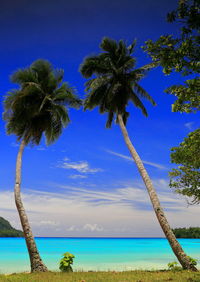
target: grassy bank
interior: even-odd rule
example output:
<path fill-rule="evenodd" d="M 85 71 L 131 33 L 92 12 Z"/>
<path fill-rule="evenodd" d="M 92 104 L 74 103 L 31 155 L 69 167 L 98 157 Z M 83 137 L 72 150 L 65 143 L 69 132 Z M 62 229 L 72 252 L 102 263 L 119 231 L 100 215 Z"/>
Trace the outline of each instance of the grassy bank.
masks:
<path fill-rule="evenodd" d="M 164 281 L 190 282 L 200 282 L 200 273 L 196 273 L 187 271 L 179 271 L 175 272 L 171 271 L 127 271 L 123 272 L 82 272 L 66 273 L 52 272 L 37 274 L 39 273 L 29 274 L 25 273 L 8 275 L 0 275 L 0 281 L 13 282 L 13 281 L 26 282 L 65 282 L 109 282 L 115 281 L 122 282 L 128 281 L 131 282 L 148 282 L 155 281 L 159 282 Z"/>

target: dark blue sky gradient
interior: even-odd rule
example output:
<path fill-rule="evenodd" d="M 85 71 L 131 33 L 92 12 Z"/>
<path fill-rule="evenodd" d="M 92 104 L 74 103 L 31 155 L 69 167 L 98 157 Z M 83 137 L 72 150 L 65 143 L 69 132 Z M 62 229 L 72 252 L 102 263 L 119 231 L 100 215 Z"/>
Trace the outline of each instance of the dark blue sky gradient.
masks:
<path fill-rule="evenodd" d="M 38 58 L 43 58 L 52 62 L 54 66 L 65 70 L 65 80 L 76 87 L 80 96 L 84 96 L 84 80 L 78 71 L 80 64 L 85 56 L 99 52 L 99 44 L 103 36 L 108 36 L 118 40 L 122 38 L 129 43 L 136 37 L 138 43 L 135 52 L 139 66 L 150 62 L 150 58 L 139 48 L 148 38 L 155 39 L 162 34 L 177 33 L 176 25 L 166 23 L 166 13 L 176 8 L 176 1 L 152 1 L 148 0 L 142 1 L 132 1 L 128 0 L 120 1 L 89 1 L 19 1 L 1 1 L 0 17 L 1 51 L 1 67 L 0 74 L 1 100 L 7 91 L 16 86 L 9 82 L 9 75 L 18 68 L 26 67 Z M 149 152 L 149 145 L 153 149 L 159 148 L 160 141 L 164 138 L 166 143 L 169 139 L 169 148 L 165 148 L 167 155 L 169 154 L 168 150 L 172 144 L 176 145 L 180 138 L 185 135 L 185 130 L 180 134 L 175 134 L 182 123 L 192 121 L 196 117 L 177 113 L 171 113 L 171 104 L 174 100 L 173 96 L 162 94 L 165 88 L 173 83 L 179 83 L 182 78 L 178 75 L 164 76 L 159 68 L 149 74 L 141 83 L 155 99 L 158 105 L 155 109 L 148 102 L 144 101 L 149 113 L 149 119 L 144 118 L 139 111 L 130 106 L 131 116 L 129 123 L 130 131 L 140 132 L 137 134 L 139 150 L 145 154 L 145 151 Z M 70 143 L 74 143 L 74 138 L 79 140 L 81 148 L 87 146 L 80 136 L 84 137 L 86 132 L 89 136 L 87 141 L 95 144 L 100 129 L 99 141 L 106 139 L 110 148 L 114 145 L 108 136 L 115 133 L 104 129 L 105 116 L 99 116 L 96 109 L 93 113 L 71 110 L 72 125 L 64 132 L 73 131 L 70 135 Z M 5 146 L 13 137 L 4 137 L 4 123 L 1 121 L 1 138 Z M 148 145 L 142 146 L 140 139 L 145 140 L 148 131 Z M 71 144 L 67 142 L 66 146 L 71 148 Z M 155 160 L 159 162 L 160 155 Z M 148 130 L 153 126 L 155 130 Z M 93 131 L 98 127 L 98 132 Z"/>
<path fill-rule="evenodd" d="M 39 58 L 47 59 L 57 68 L 63 68 L 65 72 L 65 80 L 78 89 L 79 96 L 84 97 L 84 80 L 78 71 L 80 64 L 85 56 L 99 52 L 99 43 L 104 36 L 108 36 L 117 40 L 124 39 L 130 44 L 136 37 L 137 43 L 135 55 L 137 59 L 137 67 L 150 62 L 150 58 L 139 48 L 147 39 L 157 39 L 160 35 L 178 33 L 178 25 L 166 23 L 166 13 L 176 8 L 177 1 L 173 0 L 113 0 L 107 1 L 85 0 L 81 1 L 49 0 L 34 1 L 20 0 L 0 0 L 0 34 L 1 38 L 0 51 L 0 82 L 1 96 L 0 111 L 3 112 L 2 101 L 7 91 L 17 87 L 9 82 L 9 75 L 17 69 L 26 67 Z M 91 112 L 76 111 L 70 108 L 70 115 L 72 122 L 58 141 L 47 149 L 42 141 L 42 150 L 28 147 L 24 155 L 23 170 L 23 187 L 37 190 L 61 192 L 59 185 L 66 185 L 86 187 L 94 187 L 91 189 L 103 189 L 112 191 L 115 187 L 136 181 L 140 181 L 139 175 L 133 164 L 105 151 L 110 150 L 122 154 L 129 155 L 118 127 L 114 124 L 112 130 L 105 130 L 106 116 L 98 114 L 98 109 Z M 162 178 L 169 182 L 168 171 L 170 167 L 170 148 L 179 144 L 189 131 L 198 127 L 199 123 L 199 117 L 193 114 L 189 115 L 171 112 L 171 105 L 175 98 L 164 93 L 164 89 L 168 86 L 185 81 L 178 73 L 165 77 L 160 68 L 154 70 L 140 83 L 158 103 L 157 107 L 152 107 L 149 102 L 143 101 L 149 113 L 149 118 L 143 117 L 141 112 L 132 106 L 128 107 L 131 114 L 128 124 L 130 135 L 142 159 L 165 166 L 165 170 L 160 170 L 147 164 L 147 168 L 153 180 Z M 0 165 L 0 189 L 5 190 L 13 190 L 15 160 L 18 147 L 14 147 L 15 136 L 5 136 L 5 123 L 0 119 L 1 160 Z M 87 178 L 77 179 L 72 179 L 73 171 L 56 167 L 67 157 L 73 162 L 87 161 L 92 168 L 102 168 L 101 172 L 88 174 Z"/>

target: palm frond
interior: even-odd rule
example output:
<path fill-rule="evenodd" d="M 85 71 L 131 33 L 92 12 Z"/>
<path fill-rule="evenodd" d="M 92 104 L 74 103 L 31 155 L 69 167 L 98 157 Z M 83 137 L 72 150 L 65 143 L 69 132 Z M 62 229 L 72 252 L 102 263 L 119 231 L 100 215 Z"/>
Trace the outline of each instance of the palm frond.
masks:
<path fill-rule="evenodd" d="M 145 75 L 149 72 L 148 71 L 157 66 L 159 65 L 155 62 L 151 63 L 150 63 L 143 66 L 139 68 L 133 70 L 127 74 L 127 77 L 133 81 L 140 81 L 143 77 L 144 79 Z"/>
<path fill-rule="evenodd" d="M 109 111 L 107 120 L 106 124 L 106 128 L 111 128 L 112 123 L 114 118 L 114 112 L 110 111 Z"/>
<path fill-rule="evenodd" d="M 106 74 L 108 72 L 108 68 L 106 62 L 103 61 L 103 62 L 99 60 L 100 59 L 96 56 L 90 56 L 92 57 L 85 58 L 83 62 L 80 66 L 79 70 L 81 73 L 85 78 L 89 78 L 94 74 Z"/>
<path fill-rule="evenodd" d="M 110 52 L 111 53 L 115 53 L 118 47 L 118 46 L 115 40 L 113 40 L 107 37 L 104 37 L 102 40 L 101 45 L 100 43 L 100 48 L 104 51 Z"/>
<path fill-rule="evenodd" d="M 51 63 L 49 61 L 41 59 L 39 59 L 32 63 L 32 66 L 31 64 L 30 69 L 36 72 L 40 81 L 43 79 L 47 79 L 49 74 L 51 73 L 53 68 L 52 67 Z"/>
<path fill-rule="evenodd" d="M 123 112 L 123 115 L 122 116 L 124 124 L 126 125 L 127 123 L 128 118 L 130 114 L 128 113 L 130 112 Z"/>
<path fill-rule="evenodd" d="M 144 88 L 139 85 L 139 84 L 135 82 L 134 84 L 133 82 L 133 87 L 140 96 L 146 99 L 152 103 L 152 105 L 154 105 L 155 107 L 156 103 L 153 99 Z"/>
<path fill-rule="evenodd" d="M 62 69 L 57 69 L 55 70 L 54 71 L 54 76 L 57 82 L 57 86 L 62 82 L 64 75 L 64 70 Z"/>
<path fill-rule="evenodd" d="M 133 91 L 130 96 L 130 98 L 136 107 L 140 108 L 142 112 L 145 116 L 148 116 L 147 110 L 146 109 L 141 101 L 138 97 Z"/>
<path fill-rule="evenodd" d="M 58 111 L 53 111 L 50 113 L 49 126 L 46 127 L 44 132 L 46 139 L 47 146 L 48 145 L 52 143 L 61 135 L 63 126 L 62 127 L 62 122 L 57 112 Z"/>
<path fill-rule="evenodd" d="M 113 81 L 109 88 L 108 87 L 107 102 L 108 104 L 112 104 L 114 102 L 112 101 L 116 99 L 116 98 L 123 86 L 121 82 L 117 81 Z"/>
<path fill-rule="evenodd" d="M 18 96 L 19 90 L 15 89 L 14 89 L 10 91 L 9 91 L 5 97 L 4 98 L 4 105 L 5 113 L 6 111 L 11 109 L 12 105 L 14 102 L 17 96 Z"/>
<path fill-rule="evenodd" d="M 124 58 L 119 58 L 118 64 L 119 68 L 119 72 L 125 71 L 123 72 L 125 72 L 132 69 L 135 65 L 136 61 L 134 58 L 126 57 Z"/>
<path fill-rule="evenodd" d="M 129 55 L 133 55 L 132 54 L 136 45 L 137 41 L 138 40 L 134 39 L 131 45 L 130 44 L 127 48 L 129 52 Z"/>
<path fill-rule="evenodd" d="M 153 62 L 152 62 L 141 67 L 139 68 L 142 70 L 146 70 L 147 71 L 151 70 L 151 69 L 156 67 L 159 66 L 159 62 L 157 61 Z"/>
<path fill-rule="evenodd" d="M 53 114 L 55 111 L 57 114 L 58 118 L 62 121 L 63 127 L 66 127 L 70 121 L 69 117 L 68 112 L 65 106 L 56 104 L 53 104 L 52 106 L 51 113 Z"/>
<path fill-rule="evenodd" d="M 96 89 L 91 90 L 86 97 L 84 101 L 84 110 L 89 109 L 93 109 L 94 107 L 99 105 L 102 104 L 102 103 L 107 92 L 107 85 L 101 85 L 103 86 L 99 87 Z"/>
<path fill-rule="evenodd" d="M 104 76 L 100 76 L 94 79 L 89 80 L 87 83 L 87 87 L 88 91 L 90 90 L 94 90 L 94 91 L 98 88 L 111 83 L 111 81 L 110 77 Z"/>
<path fill-rule="evenodd" d="M 16 83 L 22 85 L 25 83 L 30 82 L 38 83 L 38 81 L 37 74 L 34 72 L 29 68 L 25 69 L 20 69 L 15 72 L 11 75 L 10 80 L 14 83 Z"/>
<path fill-rule="evenodd" d="M 128 49 L 127 48 L 125 42 L 123 40 L 119 40 L 117 50 L 116 50 L 119 57 L 125 57 L 127 54 Z"/>

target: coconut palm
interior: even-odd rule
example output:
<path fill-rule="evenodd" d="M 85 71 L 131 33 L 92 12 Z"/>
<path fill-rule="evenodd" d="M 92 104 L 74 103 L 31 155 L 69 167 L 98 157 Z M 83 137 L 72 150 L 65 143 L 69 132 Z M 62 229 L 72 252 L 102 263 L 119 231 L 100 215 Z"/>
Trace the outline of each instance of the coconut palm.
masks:
<path fill-rule="evenodd" d="M 19 88 L 15 90 L 10 91 L 5 98 L 4 102 L 5 110 L 3 116 L 4 119 L 7 123 L 7 134 L 16 134 L 17 138 L 20 143 L 19 151 L 17 157 L 16 168 L 15 193 L 15 200 L 22 226 L 29 254 L 31 267 L 31 272 L 42 272 L 47 271 L 47 268 L 43 262 L 38 251 L 24 207 L 22 202 L 20 189 L 21 187 L 21 174 L 22 156 L 25 146 L 29 144 L 35 145 L 39 144 L 44 133 L 47 145 L 55 141 L 61 134 L 64 127 L 66 127 L 70 120 L 66 106 L 78 107 L 82 104 L 80 100 L 75 94 L 73 88 L 70 88 L 66 83 L 62 83 L 64 73 L 63 70 L 54 70 L 52 66 L 48 61 L 42 60 L 36 60 L 30 67 L 16 71 L 11 77 L 12 82 L 19 84 Z"/>
<path fill-rule="evenodd" d="M 133 158 L 145 184 L 158 220 L 162 229 L 181 265 L 186 269 L 196 270 L 176 239 L 165 216 L 152 182 L 143 164 L 130 139 L 126 128 L 126 124 L 129 114 L 126 110 L 126 107 L 130 101 L 143 112 L 142 113 L 147 117 L 147 111 L 141 100 L 142 98 L 146 99 L 155 105 L 153 98 L 140 86 L 139 82 L 150 69 L 156 65 L 152 64 L 146 65 L 140 68 L 135 69 L 136 60 L 132 56 L 134 50 L 135 42 L 128 47 L 122 39 L 118 42 L 105 37 L 100 44 L 102 51 L 99 55 L 90 56 L 85 59 L 80 67 L 80 71 L 83 76 L 88 79 L 86 83 L 86 89 L 87 95 L 84 102 L 84 109 L 89 109 L 91 110 L 97 106 L 99 109 L 100 113 L 107 113 L 108 117 L 106 127 L 110 128 L 114 119 L 120 127 L 126 144 Z"/>

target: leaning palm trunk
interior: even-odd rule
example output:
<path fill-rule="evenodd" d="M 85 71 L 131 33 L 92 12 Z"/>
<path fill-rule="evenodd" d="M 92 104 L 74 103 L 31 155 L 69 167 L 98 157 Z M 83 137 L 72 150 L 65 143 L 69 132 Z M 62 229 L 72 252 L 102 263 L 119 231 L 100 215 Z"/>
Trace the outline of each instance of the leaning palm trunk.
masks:
<path fill-rule="evenodd" d="M 188 269 L 193 271 L 197 271 L 196 266 L 192 265 L 188 257 L 183 250 L 170 227 L 170 226 L 165 216 L 157 195 L 149 176 L 140 158 L 132 144 L 130 138 L 129 138 L 127 130 L 124 124 L 123 119 L 121 114 L 118 114 L 118 122 L 120 127 L 127 146 L 133 158 L 142 177 L 148 192 L 155 212 L 158 220 L 163 231 L 173 251 L 183 268 L 184 269 Z"/>
<path fill-rule="evenodd" d="M 47 267 L 44 264 L 40 256 L 32 233 L 24 207 L 22 202 L 20 193 L 21 179 L 21 171 L 22 155 L 24 150 L 25 144 L 24 140 L 23 142 L 22 140 L 17 157 L 16 167 L 16 171 L 15 192 L 15 201 L 16 205 L 19 215 L 24 234 L 25 239 L 29 254 L 31 267 L 31 272 L 44 272 L 48 271 Z"/>

